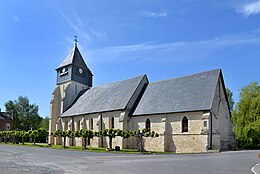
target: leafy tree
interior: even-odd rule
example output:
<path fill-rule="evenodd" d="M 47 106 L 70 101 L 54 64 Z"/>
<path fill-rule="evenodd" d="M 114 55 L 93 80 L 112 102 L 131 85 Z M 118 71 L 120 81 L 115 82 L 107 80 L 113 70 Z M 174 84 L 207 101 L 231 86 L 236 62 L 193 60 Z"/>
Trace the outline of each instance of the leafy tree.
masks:
<path fill-rule="evenodd" d="M 154 138 L 159 137 L 159 134 L 153 131 L 152 132 L 145 129 L 142 129 L 142 131 L 138 130 L 135 130 L 129 131 L 131 137 L 132 136 L 140 139 L 140 149 L 138 149 L 142 152 L 144 152 L 143 139 L 143 137 L 149 137 Z"/>
<path fill-rule="evenodd" d="M 70 130 L 64 131 L 60 130 L 57 130 L 52 134 L 56 137 L 63 137 L 63 148 L 66 148 L 66 139 L 67 137 L 71 137 L 71 139 L 74 135 L 74 133 Z"/>
<path fill-rule="evenodd" d="M 107 137 L 106 136 L 109 138 L 109 148 L 110 150 L 114 149 L 112 147 L 112 140 L 117 136 L 125 137 L 124 136 L 124 131 L 123 131 L 119 129 L 105 129 L 102 131 L 100 131 L 100 135 Z"/>
<path fill-rule="evenodd" d="M 33 143 L 34 147 L 36 145 L 35 142 L 37 141 L 35 141 L 38 136 L 39 138 L 39 131 L 37 130 L 29 130 L 28 133 L 29 133 L 29 137 L 32 138 L 33 138 Z"/>
<path fill-rule="evenodd" d="M 28 137 L 29 137 L 29 133 L 23 130 L 21 131 L 20 132 L 20 136 L 22 139 L 22 143 L 24 146 L 24 139 Z"/>
<path fill-rule="evenodd" d="M 227 95 L 228 99 L 229 107 L 230 107 L 230 111 L 232 112 L 234 108 L 234 103 L 235 103 L 233 99 L 233 95 L 232 91 L 228 88 L 226 88 Z"/>
<path fill-rule="evenodd" d="M 9 142 L 13 142 L 14 132 L 15 131 L 5 131 L 7 132 L 7 136 L 10 138 Z"/>
<path fill-rule="evenodd" d="M 21 136 L 20 131 L 16 130 L 14 131 L 12 131 L 13 139 L 13 143 L 15 143 L 19 144 L 19 139 Z"/>
<path fill-rule="evenodd" d="M 254 82 L 241 89 L 240 95 L 240 99 L 235 108 L 235 109 L 232 114 L 233 114 L 232 119 L 235 125 L 235 131 L 237 138 L 239 147 L 246 148 L 259 148 L 260 146 L 260 87 L 257 82 Z"/>
<path fill-rule="evenodd" d="M 46 118 L 42 118 L 40 124 L 39 128 L 40 126 L 40 129 L 43 129 L 47 131 L 49 130 L 49 117 L 44 117 Z"/>
<path fill-rule="evenodd" d="M 15 116 L 14 123 L 14 129 L 25 130 L 30 130 L 31 126 L 35 129 L 37 129 L 39 126 L 42 118 L 39 116 L 38 111 L 38 106 L 35 104 L 30 104 L 29 99 L 26 97 L 19 96 L 18 99 L 13 101 L 9 100 L 9 101 L 5 103 L 6 112 L 14 113 L 14 118 Z"/>
<path fill-rule="evenodd" d="M 4 137 L 3 131 L 0 131 L 0 135 L 1 141 L 0 142 L 4 141 L 3 140 L 3 136 Z"/>
<path fill-rule="evenodd" d="M 86 150 L 87 138 L 89 139 L 93 139 L 94 135 L 94 132 L 91 130 L 82 129 L 77 131 L 76 130 L 75 136 L 78 137 L 82 137 L 83 140 L 84 138 L 83 150 Z"/>
<path fill-rule="evenodd" d="M 2 131 L 2 135 L 4 138 L 4 142 L 6 143 L 7 142 L 6 137 L 7 139 L 7 131 Z"/>

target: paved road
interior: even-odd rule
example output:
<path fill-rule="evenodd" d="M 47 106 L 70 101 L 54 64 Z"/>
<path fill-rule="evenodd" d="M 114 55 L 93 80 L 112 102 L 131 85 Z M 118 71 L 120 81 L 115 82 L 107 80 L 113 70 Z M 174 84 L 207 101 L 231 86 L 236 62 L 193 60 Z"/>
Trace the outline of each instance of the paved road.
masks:
<path fill-rule="evenodd" d="M 255 164 L 260 162 L 260 159 L 256 158 L 259 151 L 246 151 L 226 152 L 210 154 L 186 154 L 156 155 L 135 155 L 108 153 L 98 153 L 75 151 L 60 150 L 44 148 L 37 148 L 17 146 L 11 146 L 0 144 L 0 173 L 10 173 L 14 174 L 21 173 L 49 174 L 72 173 L 104 174 L 108 173 L 115 174 L 128 174 L 137 173 L 162 174 L 166 173 L 177 174 L 231 174 L 252 174 L 251 169 Z"/>

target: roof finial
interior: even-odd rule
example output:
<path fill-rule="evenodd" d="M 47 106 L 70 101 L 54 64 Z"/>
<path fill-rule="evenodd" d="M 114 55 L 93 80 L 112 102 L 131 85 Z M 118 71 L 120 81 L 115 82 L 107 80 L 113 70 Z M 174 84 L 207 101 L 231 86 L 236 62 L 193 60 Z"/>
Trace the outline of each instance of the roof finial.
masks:
<path fill-rule="evenodd" d="M 74 40 L 75 46 L 77 46 L 78 40 L 77 41 L 77 36 L 74 36 L 75 39 Z"/>

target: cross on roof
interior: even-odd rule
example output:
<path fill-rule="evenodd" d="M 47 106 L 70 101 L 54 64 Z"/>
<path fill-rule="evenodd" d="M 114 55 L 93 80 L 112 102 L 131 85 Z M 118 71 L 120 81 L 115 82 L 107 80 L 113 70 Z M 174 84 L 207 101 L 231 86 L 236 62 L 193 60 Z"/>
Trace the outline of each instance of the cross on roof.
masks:
<path fill-rule="evenodd" d="M 77 46 L 78 40 L 77 41 L 77 36 L 74 36 L 75 40 L 74 38 L 75 46 Z"/>

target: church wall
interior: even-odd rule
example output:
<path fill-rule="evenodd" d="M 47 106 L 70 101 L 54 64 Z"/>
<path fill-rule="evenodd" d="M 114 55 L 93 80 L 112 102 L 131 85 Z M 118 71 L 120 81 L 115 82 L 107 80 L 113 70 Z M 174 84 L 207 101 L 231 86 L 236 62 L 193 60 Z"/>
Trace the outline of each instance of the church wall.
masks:
<path fill-rule="evenodd" d="M 56 87 L 52 94 L 52 98 L 50 108 L 50 114 L 49 129 L 49 133 L 52 132 L 54 132 L 56 129 L 56 123 L 59 118 L 59 117 L 61 110 L 61 103 L 60 105 L 61 97 L 60 90 L 59 86 L 56 86 Z M 49 144 L 53 144 L 55 139 L 53 136 L 49 136 L 48 142 Z"/>
<path fill-rule="evenodd" d="M 62 112 L 66 111 L 71 105 L 75 100 L 81 90 L 90 88 L 88 86 L 81 83 L 80 83 L 73 81 L 69 81 L 71 82 L 65 83 L 60 85 L 61 89 L 62 92 L 63 90 L 63 108 Z"/>
<path fill-rule="evenodd" d="M 213 146 L 212 148 L 216 150 L 222 150 L 229 149 L 234 146 L 234 141 L 233 124 L 231 120 L 230 113 L 229 114 L 228 104 L 224 94 L 224 90 L 223 85 L 220 78 L 219 78 L 218 82 L 213 103 L 212 111 L 212 118 L 213 122 L 212 125 L 213 131 L 212 129 L 213 137 Z"/>
<path fill-rule="evenodd" d="M 131 121 L 132 127 L 135 130 L 141 129 L 145 128 L 145 121 L 149 118 L 151 122 L 151 131 L 157 132 L 160 136 L 157 138 L 144 138 L 144 146 L 145 150 L 154 151 L 170 151 L 179 153 L 200 152 L 206 152 L 208 144 L 208 133 L 202 133 L 202 130 L 204 130 L 203 122 L 202 119 L 203 112 L 189 112 L 185 113 L 160 114 L 155 115 L 143 116 L 137 116 L 131 117 Z M 188 119 L 188 132 L 182 133 L 182 120 L 185 115 Z M 138 149 L 139 143 L 136 138 L 132 138 L 131 144 L 131 148 Z"/>
<path fill-rule="evenodd" d="M 73 128 L 70 130 L 76 131 L 82 129 L 84 124 L 86 129 L 93 129 L 93 132 L 94 131 L 100 131 L 101 129 L 101 115 L 102 113 L 102 130 L 112 128 L 111 120 L 113 120 L 110 118 L 114 117 L 114 129 L 123 129 L 123 122 L 119 121 L 121 113 L 121 111 L 113 111 L 111 112 L 107 112 L 101 113 L 95 114 L 91 114 L 79 116 L 74 116 L 73 119 Z M 105 147 L 105 148 L 109 146 L 109 141 L 108 137 L 103 137 L 103 144 L 101 141 L 102 137 L 94 137 L 94 139 L 90 140 L 90 146 L 93 147 Z M 116 146 L 120 146 L 122 149 L 123 145 L 123 140 L 121 137 L 117 137 L 113 139 L 112 144 L 113 148 Z M 82 138 L 73 138 L 73 144 L 69 143 L 67 143 L 67 145 L 71 145 L 82 146 L 83 140 L 82 142 Z M 67 118 L 62 118 L 63 122 L 64 123 L 70 122 L 67 120 L 71 120 L 71 117 Z M 91 123 L 90 119 L 93 119 L 93 128 L 92 127 Z M 64 130 L 66 130 L 70 129 L 67 125 L 65 129 L 63 125 Z M 69 137 L 67 142 L 71 141 Z"/>
<path fill-rule="evenodd" d="M 157 116 L 152 115 L 150 116 L 137 116 L 131 117 L 130 123 L 131 123 L 132 130 L 141 130 L 146 128 L 145 125 L 147 119 L 149 118 L 151 123 L 151 131 L 154 131 L 160 135 L 158 138 L 154 138 L 146 137 L 143 138 L 144 149 L 146 150 L 159 151 L 164 151 L 164 138 L 165 126 L 163 121 L 162 123 L 162 119 L 164 115 L 155 115 Z M 139 142 L 140 142 L 138 138 L 132 137 L 133 138 L 129 139 L 129 148 L 138 149 L 139 147 Z"/>
<path fill-rule="evenodd" d="M 203 124 L 204 118 L 202 121 L 203 112 L 186 112 L 188 113 L 183 113 L 169 114 L 168 116 L 168 120 L 169 124 L 167 133 L 168 137 L 168 151 L 171 151 L 179 153 L 201 152 L 205 152 L 207 151 L 208 139 L 208 133 L 203 133 L 202 131 L 208 128 L 205 128 Z M 182 132 L 182 119 L 186 116 L 188 119 L 188 132 Z"/>

